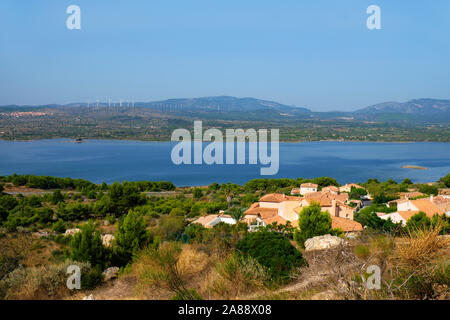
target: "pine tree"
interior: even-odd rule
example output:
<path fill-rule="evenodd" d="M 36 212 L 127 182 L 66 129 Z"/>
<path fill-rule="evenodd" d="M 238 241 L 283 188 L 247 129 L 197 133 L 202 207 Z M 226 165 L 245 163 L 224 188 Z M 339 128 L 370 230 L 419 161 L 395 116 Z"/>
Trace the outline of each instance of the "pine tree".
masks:
<path fill-rule="evenodd" d="M 299 220 L 299 224 L 300 232 L 296 235 L 296 239 L 299 245 L 304 246 L 305 241 L 310 238 L 327 234 L 330 234 L 332 231 L 332 222 L 330 214 L 327 212 L 322 212 L 320 205 L 316 203 L 312 203 L 310 206 L 303 208 L 300 214 Z"/>
<path fill-rule="evenodd" d="M 143 217 L 136 212 L 130 210 L 129 212 L 118 224 L 117 232 L 115 236 L 115 245 L 116 253 L 121 264 L 127 264 L 132 258 L 133 254 L 136 254 L 141 247 L 148 242 L 149 238 L 149 234 L 146 229 L 146 225 Z"/>
<path fill-rule="evenodd" d="M 71 244 L 72 250 L 71 257 L 74 261 L 85 262 L 90 262 L 92 267 L 99 267 L 103 268 L 107 263 L 106 251 L 103 246 L 100 232 L 95 230 L 94 224 L 90 221 L 89 223 L 81 227 L 81 232 L 76 233 L 73 237 Z"/>

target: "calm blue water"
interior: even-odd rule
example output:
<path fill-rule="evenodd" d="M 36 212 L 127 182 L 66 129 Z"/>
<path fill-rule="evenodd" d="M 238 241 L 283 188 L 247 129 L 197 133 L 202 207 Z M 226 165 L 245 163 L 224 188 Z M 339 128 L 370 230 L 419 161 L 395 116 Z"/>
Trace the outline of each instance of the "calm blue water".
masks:
<path fill-rule="evenodd" d="M 355 182 L 363 182 L 370 178 L 385 180 L 390 178 L 399 181 L 409 176 L 414 182 L 428 182 L 435 181 L 450 172 L 450 144 L 440 143 L 375 143 L 353 142 L 317 142 L 280 144 L 280 168 L 277 176 L 260 176 L 260 165 L 173 165 L 170 156 L 173 142 L 149 142 L 92 140 L 79 144 L 64 140 L 42 140 L 30 142 L 14 142 L 0 141 L 0 175 L 21 174 L 45 175 L 86 179 L 98 183 L 104 182 L 147 180 L 162 180 L 171 181 L 179 186 L 190 186 L 207 185 L 213 182 L 230 182 L 242 184 L 251 179 L 264 177 L 309 178 L 328 176 L 336 178 L 340 183 Z M 430 170 L 421 170 L 401 169 L 403 165 L 427 166 Z"/>

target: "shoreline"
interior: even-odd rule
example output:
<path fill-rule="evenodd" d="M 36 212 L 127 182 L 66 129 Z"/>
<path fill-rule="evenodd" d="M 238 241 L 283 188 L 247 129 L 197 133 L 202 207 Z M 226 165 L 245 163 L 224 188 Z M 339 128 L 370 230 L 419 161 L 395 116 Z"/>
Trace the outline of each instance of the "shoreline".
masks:
<path fill-rule="evenodd" d="M 153 142 L 158 143 L 175 142 L 177 141 L 165 140 L 155 140 L 133 139 L 119 139 L 97 138 L 87 138 L 77 142 L 77 138 L 70 138 L 56 137 L 54 138 L 25 139 L 8 140 L 0 138 L 0 142 L 32 142 L 45 141 L 68 140 L 63 142 L 81 143 L 85 143 L 91 141 L 118 141 L 141 142 Z M 326 140 L 310 140 L 288 141 L 279 141 L 279 143 L 290 143 L 294 144 L 297 143 L 320 142 L 343 142 L 366 143 L 389 143 L 396 144 L 419 143 L 441 143 L 445 144 L 450 143 L 450 141 L 397 141 L 375 140 L 377 141 L 361 140 L 324 139 Z M 202 141 L 205 142 L 211 142 L 209 141 Z"/>

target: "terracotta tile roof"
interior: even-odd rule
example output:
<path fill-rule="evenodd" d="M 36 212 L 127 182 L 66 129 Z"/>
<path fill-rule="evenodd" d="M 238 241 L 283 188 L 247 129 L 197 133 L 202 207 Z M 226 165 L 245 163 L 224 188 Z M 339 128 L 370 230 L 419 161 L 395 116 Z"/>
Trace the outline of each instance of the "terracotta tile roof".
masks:
<path fill-rule="evenodd" d="M 286 196 L 286 200 L 289 201 L 296 201 L 300 202 L 304 197 L 294 196 Z"/>
<path fill-rule="evenodd" d="M 307 194 L 304 198 L 309 203 L 314 202 L 318 203 L 322 206 L 332 206 L 332 199 L 337 200 L 343 203 L 345 203 L 348 199 L 348 193 L 334 194 L 333 194 L 329 192 L 315 192 Z"/>
<path fill-rule="evenodd" d="M 246 214 L 253 214 L 253 212 L 257 213 L 257 208 L 259 208 L 259 203 L 254 203 L 243 213 Z"/>
<path fill-rule="evenodd" d="M 349 184 L 347 186 L 356 188 L 365 189 L 363 186 L 353 183 Z"/>
<path fill-rule="evenodd" d="M 339 217 L 331 216 L 332 220 L 332 228 L 339 228 L 345 232 L 360 231 L 364 230 L 361 224 L 355 221 L 344 218 Z"/>
<path fill-rule="evenodd" d="M 317 184 L 309 183 L 304 183 L 299 186 L 302 188 L 317 188 L 318 186 Z"/>
<path fill-rule="evenodd" d="M 263 219 L 263 220 L 266 224 L 267 225 L 272 224 L 274 222 L 285 225 L 287 222 L 287 220 L 278 215 L 275 216 L 270 218 Z"/>
<path fill-rule="evenodd" d="M 275 193 L 273 194 L 269 194 L 265 195 L 259 199 L 259 202 L 267 202 L 280 203 L 286 201 L 300 201 L 304 198 L 295 196 L 290 196 L 283 194 L 279 194 Z"/>
<path fill-rule="evenodd" d="M 259 202 L 272 202 L 279 203 L 285 201 L 286 201 L 286 195 L 282 194 L 267 194 L 260 198 Z"/>
<path fill-rule="evenodd" d="M 213 227 L 208 224 L 219 217 L 218 216 L 218 215 L 206 215 L 208 216 L 204 216 L 200 217 L 192 222 L 193 223 L 198 223 L 202 225 L 207 228 L 210 228 Z"/>
<path fill-rule="evenodd" d="M 420 212 L 418 211 L 398 211 L 398 213 L 401 217 L 407 221 L 413 216 L 418 213 Z"/>
<path fill-rule="evenodd" d="M 450 195 L 450 188 L 442 188 L 444 189 L 439 189 L 439 193 L 437 194 L 442 195 Z"/>
<path fill-rule="evenodd" d="M 322 191 L 326 191 L 328 190 L 338 192 L 339 190 L 340 189 L 335 186 L 328 186 L 323 188 L 322 187 Z"/>
<path fill-rule="evenodd" d="M 433 202 L 435 205 L 439 207 L 442 211 L 446 212 L 450 211 L 450 199 L 447 199 L 442 196 L 436 196 L 435 198 L 434 196 Z"/>
<path fill-rule="evenodd" d="M 441 215 L 445 212 L 442 210 L 435 204 L 428 199 L 421 199 L 419 200 L 411 200 L 411 203 L 420 211 L 424 212 L 430 218 L 437 214 Z"/>
<path fill-rule="evenodd" d="M 259 214 L 263 220 L 264 219 L 273 218 L 273 217 L 278 216 L 278 209 L 262 208 L 263 209 Z"/>
<path fill-rule="evenodd" d="M 260 215 L 262 219 L 272 217 L 276 215 L 278 215 L 278 209 L 274 208 L 261 208 L 259 205 L 259 203 L 253 203 L 251 207 L 244 212 L 245 215 L 256 215 L 254 216 Z"/>

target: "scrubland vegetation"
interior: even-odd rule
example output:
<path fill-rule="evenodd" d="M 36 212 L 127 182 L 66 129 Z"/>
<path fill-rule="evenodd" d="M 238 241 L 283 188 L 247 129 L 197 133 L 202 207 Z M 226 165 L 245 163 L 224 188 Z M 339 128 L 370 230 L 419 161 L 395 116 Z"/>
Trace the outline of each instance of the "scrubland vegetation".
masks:
<path fill-rule="evenodd" d="M 378 217 L 375 212 L 389 212 L 396 209 L 386 206 L 386 202 L 398 198 L 398 193 L 413 188 L 427 194 L 437 194 L 438 187 L 450 187 L 449 174 L 432 186 L 415 184 L 407 178 L 401 184 L 391 180 L 380 182 L 374 179 L 362 184 L 373 197 L 373 204 L 355 213 L 355 219 L 366 227 L 358 238 L 348 240 L 348 246 L 326 250 L 307 252 L 302 246 L 307 238 L 328 233 L 343 236 L 341 231 L 331 229 L 331 222 L 312 206 L 305 208 L 299 216 L 300 231 L 294 226 L 271 225 L 250 233 L 245 224 L 230 225 L 221 223 L 210 229 L 191 222 L 196 217 L 224 210 L 238 221 L 242 211 L 265 194 L 275 192 L 289 194 L 291 189 L 304 182 L 315 182 L 321 187 L 339 184 L 332 178 L 324 177 L 310 180 L 302 179 L 255 179 L 243 185 L 214 183 L 207 187 L 189 188 L 177 188 L 169 182 L 130 182 L 96 185 L 84 180 L 15 175 L 0 178 L 0 299 L 77 299 L 91 292 L 97 296 L 112 299 L 421 299 L 449 299 L 450 271 L 449 219 L 445 216 L 429 218 L 419 213 L 404 227 Z M 82 291 L 66 289 L 67 265 L 76 264 L 82 269 Z M 365 285 L 369 265 L 378 265 L 381 270 L 381 290 L 368 290 Z M 104 283 L 102 270 L 113 266 L 120 267 L 119 279 Z M 110 245 L 104 245 L 101 236 L 106 234 L 114 234 L 114 239 Z M 349 196 L 357 200 L 366 191 L 353 188 Z M 80 232 L 65 236 L 64 231 L 79 227 Z M 307 223 L 312 219 L 322 222 L 318 224 Z M 25 190 L 36 194 L 20 195 Z"/>

